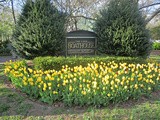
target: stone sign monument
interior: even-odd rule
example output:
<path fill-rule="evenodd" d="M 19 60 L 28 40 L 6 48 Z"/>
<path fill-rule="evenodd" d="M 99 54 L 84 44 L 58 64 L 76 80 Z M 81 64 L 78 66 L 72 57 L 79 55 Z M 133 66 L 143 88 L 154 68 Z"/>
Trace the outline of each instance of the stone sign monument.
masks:
<path fill-rule="evenodd" d="M 82 30 L 77 30 L 79 31 L 72 31 L 68 33 L 67 32 L 66 41 L 66 56 L 69 55 L 95 55 L 96 53 L 97 43 L 96 34 L 94 32 Z"/>

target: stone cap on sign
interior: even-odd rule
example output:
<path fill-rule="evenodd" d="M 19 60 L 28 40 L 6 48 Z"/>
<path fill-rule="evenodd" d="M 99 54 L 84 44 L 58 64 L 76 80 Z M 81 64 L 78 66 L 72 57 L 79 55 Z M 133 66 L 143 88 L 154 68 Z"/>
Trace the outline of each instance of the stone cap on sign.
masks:
<path fill-rule="evenodd" d="M 67 33 L 66 37 L 68 38 L 71 37 L 76 37 L 74 38 L 79 37 L 84 37 L 82 38 L 89 37 L 94 37 L 94 38 L 98 36 L 94 33 L 95 32 L 84 30 L 79 30 L 75 31 L 72 31 Z"/>

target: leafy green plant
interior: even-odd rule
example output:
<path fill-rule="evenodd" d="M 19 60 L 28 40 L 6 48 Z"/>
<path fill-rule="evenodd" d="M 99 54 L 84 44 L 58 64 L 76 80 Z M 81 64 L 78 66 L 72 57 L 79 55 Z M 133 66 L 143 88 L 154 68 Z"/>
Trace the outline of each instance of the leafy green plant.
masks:
<path fill-rule="evenodd" d="M 153 45 L 153 49 L 156 50 L 160 50 L 160 43 L 158 42 L 154 42 Z"/>

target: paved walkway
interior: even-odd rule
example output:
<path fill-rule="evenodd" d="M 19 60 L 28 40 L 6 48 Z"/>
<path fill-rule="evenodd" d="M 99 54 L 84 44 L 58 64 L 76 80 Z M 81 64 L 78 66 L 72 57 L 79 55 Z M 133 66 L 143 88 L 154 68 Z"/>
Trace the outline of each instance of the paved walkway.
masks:
<path fill-rule="evenodd" d="M 11 57 L 13 56 L 0 56 L 0 64 L 4 64 L 3 63 L 10 60 L 14 61 L 17 60 Z"/>

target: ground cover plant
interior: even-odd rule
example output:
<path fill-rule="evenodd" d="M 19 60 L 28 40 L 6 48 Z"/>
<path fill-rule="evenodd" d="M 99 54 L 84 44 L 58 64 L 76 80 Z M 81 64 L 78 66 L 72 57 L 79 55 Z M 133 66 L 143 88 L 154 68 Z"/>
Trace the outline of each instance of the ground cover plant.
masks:
<path fill-rule="evenodd" d="M 160 72 L 160 64 L 152 62 L 152 63 L 141 64 L 121 63 L 122 62 L 117 63 L 113 61 L 106 63 L 102 62 L 98 64 L 96 62 L 90 63 L 85 67 L 82 67 L 81 65 L 73 67 L 68 67 L 68 65 L 62 66 L 62 69 L 57 71 L 53 69 L 44 71 L 40 70 L 35 70 L 27 67 L 25 61 L 21 61 L 17 62 L 10 62 L 6 63 L 5 68 L 5 73 L 11 80 L 14 85 L 19 88 L 24 92 L 28 94 L 33 97 L 37 98 L 44 102 L 51 103 L 58 101 L 62 101 L 66 105 L 80 105 L 82 106 L 87 105 L 102 106 L 106 106 L 110 103 L 115 103 L 125 101 L 131 99 L 136 99 L 143 95 L 150 95 L 151 92 L 159 88 Z"/>

